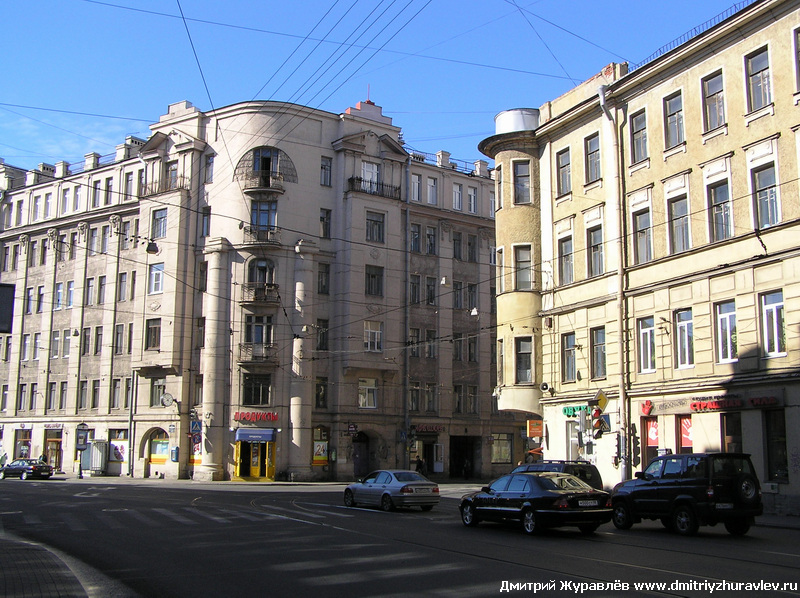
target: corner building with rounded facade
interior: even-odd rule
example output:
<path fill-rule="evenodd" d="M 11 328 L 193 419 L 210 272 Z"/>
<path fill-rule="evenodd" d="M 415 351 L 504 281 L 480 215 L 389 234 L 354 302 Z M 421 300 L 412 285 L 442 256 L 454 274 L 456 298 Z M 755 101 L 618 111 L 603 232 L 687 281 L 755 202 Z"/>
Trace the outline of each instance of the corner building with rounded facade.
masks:
<path fill-rule="evenodd" d="M 29 172 L 1 163 L 3 261 L 0 282 L 15 285 L 13 328 L 0 336 L 2 390 L 0 426 L 3 449 L 10 457 L 43 453 L 59 470 L 91 473 L 214 480 L 348 480 L 380 467 L 405 467 L 419 454 L 433 479 L 468 474 L 485 477 L 501 473 L 523 457 L 523 417 L 499 412 L 494 397 L 494 186 L 486 162 L 456 163 L 446 152 L 430 155 L 405 150 L 399 129 L 369 100 L 339 115 L 287 103 L 254 101 L 202 112 L 186 101 L 171 105 L 146 140 L 129 137 L 112 156 L 87 155 L 84 164 L 44 164 Z M 90 447 L 81 453 L 75 446 L 76 425 L 87 424 Z"/>

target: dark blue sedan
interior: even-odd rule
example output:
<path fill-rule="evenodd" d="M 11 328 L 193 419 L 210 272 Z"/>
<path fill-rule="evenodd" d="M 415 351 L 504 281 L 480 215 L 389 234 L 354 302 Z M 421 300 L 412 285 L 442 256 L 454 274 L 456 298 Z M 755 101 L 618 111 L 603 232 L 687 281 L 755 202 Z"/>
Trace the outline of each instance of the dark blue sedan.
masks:
<path fill-rule="evenodd" d="M 0 471 L 0 479 L 4 479 L 8 477 L 18 477 L 24 480 L 36 477 L 44 479 L 50 478 L 53 472 L 52 467 L 39 459 L 17 459 L 4 466 Z"/>

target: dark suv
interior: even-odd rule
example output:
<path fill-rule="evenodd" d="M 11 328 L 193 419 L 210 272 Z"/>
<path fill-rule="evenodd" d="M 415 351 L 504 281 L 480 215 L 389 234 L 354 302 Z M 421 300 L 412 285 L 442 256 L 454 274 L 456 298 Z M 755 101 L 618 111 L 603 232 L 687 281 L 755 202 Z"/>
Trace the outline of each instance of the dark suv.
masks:
<path fill-rule="evenodd" d="M 762 515 L 761 491 L 749 455 L 740 453 L 692 454 L 675 454 L 660 456 L 653 460 L 643 472 L 636 472 L 635 479 L 619 483 L 612 492 L 613 522 L 618 529 L 627 529 L 643 519 L 660 519 L 664 526 L 682 535 L 694 535 L 700 525 L 715 525 L 722 522 L 728 532 L 734 535 L 746 534 L 757 515 Z"/>
<path fill-rule="evenodd" d="M 513 469 L 511 473 L 530 472 L 552 472 L 567 473 L 577 477 L 594 488 L 599 490 L 603 490 L 603 483 L 599 472 L 595 466 L 591 463 L 584 461 L 550 460 L 544 460 L 531 463 L 522 464 Z"/>

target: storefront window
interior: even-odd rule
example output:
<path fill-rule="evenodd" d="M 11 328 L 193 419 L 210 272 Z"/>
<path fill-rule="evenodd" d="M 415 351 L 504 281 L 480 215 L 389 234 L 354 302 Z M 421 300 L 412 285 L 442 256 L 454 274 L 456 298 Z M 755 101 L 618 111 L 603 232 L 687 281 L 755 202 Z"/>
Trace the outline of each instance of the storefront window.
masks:
<path fill-rule="evenodd" d="M 789 482 L 785 418 L 784 410 L 764 411 L 765 425 L 765 433 L 767 445 L 767 460 L 768 478 L 770 481 Z"/>
<path fill-rule="evenodd" d="M 645 452 L 643 462 L 647 464 L 658 455 L 659 438 L 657 417 L 649 417 L 647 418 L 642 418 L 642 429 L 646 436 L 644 444 Z"/>
<path fill-rule="evenodd" d="M 512 446 L 512 434 L 504 434 L 493 434 L 492 453 L 492 464 L 511 464 Z"/>
<path fill-rule="evenodd" d="M 678 453 L 693 453 L 692 426 L 692 417 L 688 415 L 686 416 L 679 416 L 676 418 L 677 428 L 676 432 L 677 434 Z"/>
<path fill-rule="evenodd" d="M 724 452 L 741 452 L 742 448 L 741 415 L 740 411 L 739 412 L 725 413 L 721 414 L 722 446 Z"/>

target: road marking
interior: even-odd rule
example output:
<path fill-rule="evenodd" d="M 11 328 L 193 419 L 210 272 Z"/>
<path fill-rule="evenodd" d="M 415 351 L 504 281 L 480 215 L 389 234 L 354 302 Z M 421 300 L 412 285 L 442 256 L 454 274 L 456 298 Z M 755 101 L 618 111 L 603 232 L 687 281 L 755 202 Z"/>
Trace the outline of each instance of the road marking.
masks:
<path fill-rule="evenodd" d="M 300 512 L 296 509 L 287 508 L 270 505 L 267 506 L 263 505 L 259 505 L 259 508 L 266 510 L 274 510 L 287 513 L 298 516 L 301 515 L 307 516 L 313 518 L 324 519 L 325 515 L 314 513 L 304 509 Z"/>
<path fill-rule="evenodd" d="M 115 518 L 106 514 L 101 512 L 96 514 L 97 518 L 110 528 L 113 529 L 124 529 L 127 527 L 121 523 Z"/>
<path fill-rule="evenodd" d="M 209 519 L 218 523 L 229 523 L 229 520 L 222 517 L 215 516 L 200 509 L 193 507 L 184 507 L 183 510 L 196 515 Z"/>
<path fill-rule="evenodd" d="M 225 509 L 218 509 L 222 512 L 227 516 L 235 518 L 239 518 L 244 519 L 250 521 L 263 521 L 270 516 L 267 514 L 260 514 L 257 516 L 252 515 L 241 512 Z"/>
<path fill-rule="evenodd" d="M 132 517 L 142 523 L 151 527 L 155 527 L 159 525 L 159 523 L 153 519 L 135 510 L 131 510 L 126 512 Z"/>
<path fill-rule="evenodd" d="M 152 510 L 159 513 L 180 523 L 187 525 L 198 525 L 198 522 L 195 521 L 167 509 L 159 508 L 153 508 Z"/>

